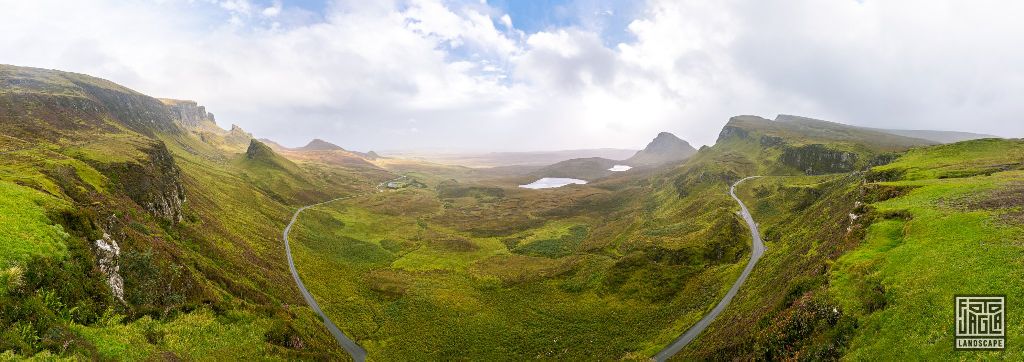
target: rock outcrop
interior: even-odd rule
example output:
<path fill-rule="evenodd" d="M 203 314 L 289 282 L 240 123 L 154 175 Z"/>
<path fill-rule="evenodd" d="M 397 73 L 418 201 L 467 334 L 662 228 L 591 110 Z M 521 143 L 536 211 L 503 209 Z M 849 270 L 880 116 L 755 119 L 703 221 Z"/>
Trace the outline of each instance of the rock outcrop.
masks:
<path fill-rule="evenodd" d="M 111 289 L 112 294 L 120 301 L 124 303 L 124 282 L 120 274 L 119 258 L 120 256 L 120 248 L 117 242 L 108 233 L 104 233 L 102 238 L 95 241 L 97 260 L 100 269 L 107 278 L 107 283 Z"/>
<path fill-rule="evenodd" d="M 215 118 L 213 114 L 206 111 L 205 106 L 199 106 L 196 101 L 184 100 L 160 99 L 176 116 L 178 124 L 187 130 L 200 131 L 217 131 L 224 132 L 216 124 Z"/>
<path fill-rule="evenodd" d="M 780 161 L 784 164 L 795 168 L 802 171 L 808 175 L 816 175 L 841 172 L 849 172 L 855 169 L 858 158 L 857 153 L 831 149 L 821 144 L 812 144 L 796 147 L 786 148 L 780 157 Z"/>
<path fill-rule="evenodd" d="M 182 205 L 186 200 L 186 195 L 181 180 L 181 173 L 172 155 L 163 142 L 158 142 L 142 150 L 148 156 L 148 160 L 98 165 L 105 175 L 111 178 L 114 184 L 120 185 L 127 196 L 154 216 L 175 223 L 183 220 Z"/>
<path fill-rule="evenodd" d="M 270 147 L 263 143 L 254 139 L 252 139 L 247 149 L 246 154 L 246 158 L 250 160 L 272 162 L 274 158 L 275 153 Z"/>

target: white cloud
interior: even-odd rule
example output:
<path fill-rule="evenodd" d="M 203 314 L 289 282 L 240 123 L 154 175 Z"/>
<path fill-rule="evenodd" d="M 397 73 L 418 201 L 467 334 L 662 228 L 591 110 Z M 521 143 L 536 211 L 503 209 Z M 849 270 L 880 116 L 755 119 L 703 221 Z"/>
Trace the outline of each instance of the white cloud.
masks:
<path fill-rule="evenodd" d="M 268 7 L 266 7 L 261 11 L 262 15 L 266 17 L 271 18 L 278 16 L 281 12 L 283 4 L 280 0 L 276 0 L 278 1 L 274 1 L 272 5 Z"/>
<path fill-rule="evenodd" d="M 543 149 L 593 147 L 642 147 L 657 131 L 669 130 L 697 144 L 711 143 L 730 115 L 793 113 L 884 127 L 957 129 L 1024 136 L 1024 102 L 1024 47 L 1024 28 L 1014 17 L 1024 5 L 983 1 L 829 2 L 799 0 L 768 4 L 755 1 L 649 1 L 629 27 L 630 41 L 610 45 L 590 23 L 527 34 L 513 28 L 511 16 L 484 4 L 443 2 L 439 0 L 336 1 L 321 15 L 273 1 L 224 0 L 130 3 L 108 0 L 73 2 L 0 0 L 0 50 L 0 63 L 63 69 L 100 76 L 152 95 L 196 99 L 218 114 L 218 119 L 292 145 L 317 136 L 357 149 L 436 147 L 490 149 Z"/>

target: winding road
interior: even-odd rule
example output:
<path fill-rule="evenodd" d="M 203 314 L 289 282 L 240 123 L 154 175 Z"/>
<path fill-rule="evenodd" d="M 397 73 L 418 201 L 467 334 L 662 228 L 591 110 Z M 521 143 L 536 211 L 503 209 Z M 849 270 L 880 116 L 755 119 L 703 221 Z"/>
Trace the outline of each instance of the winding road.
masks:
<path fill-rule="evenodd" d="M 742 217 L 749 227 L 752 238 L 752 254 L 744 270 L 726 294 L 712 310 L 671 344 L 653 357 L 654 361 L 665 361 L 677 353 L 703 332 L 730 303 L 737 293 L 739 289 L 749 276 L 756 264 L 763 255 L 766 249 L 760 236 L 758 228 L 745 204 L 736 196 L 735 191 L 736 186 L 743 182 L 760 176 L 751 176 L 742 179 L 733 184 L 730 188 L 729 195 L 740 205 Z"/>
<path fill-rule="evenodd" d="M 366 360 L 366 351 L 343 333 L 323 311 L 307 289 L 299 276 L 295 265 L 290 247 L 290 242 L 288 236 L 300 213 L 305 210 L 314 207 L 342 200 L 350 199 L 371 194 L 369 193 L 353 195 L 333 199 L 319 203 L 301 207 L 294 214 L 291 220 L 283 231 L 283 236 L 289 268 L 299 290 L 307 303 L 322 319 L 330 332 L 336 340 L 352 357 L 356 362 L 362 362 Z M 377 185 L 377 192 L 383 191 L 382 187 L 386 185 L 390 182 L 396 181 L 406 177 L 405 175 L 397 178 L 385 181 Z"/>

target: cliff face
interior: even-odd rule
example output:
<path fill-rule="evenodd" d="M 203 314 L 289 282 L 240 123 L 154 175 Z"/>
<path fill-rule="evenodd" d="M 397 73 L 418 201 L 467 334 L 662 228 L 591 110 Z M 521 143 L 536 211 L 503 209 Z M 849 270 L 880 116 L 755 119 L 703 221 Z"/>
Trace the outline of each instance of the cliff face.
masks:
<path fill-rule="evenodd" d="M 0 65 L 0 122 L 0 133 L 26 139 L 41 139 L 53 142 L 81 139 L 83 135 L 119 133 L 121 126 L 146 136 L 151 136 L 158 132 L 175 135 L 181 131 L 174 123 L 175 116 L 167 106 L 157 100 L 105 80 L 74 73 Z"/>
<path fill-rule="evenodd" d="M 115 185 L 119 185 L 129 198 L 155 216 L 174 223 L 179 222 L 183 219 L 182 205 L 186 200 L 186 195 L 181 180 L 181 173 L 172 155 L 163 143 L 159 142 L 143 150 L 149 160 L 108 164 L 99 166 Z"/>
<path fill-rule="evenodd" d="M 108 88 L 85 82 L 76 82 L 84 91 L 95 99 L 116 119 L 135 131 L 147 135 L 153 135 L 153 130 L 167 133 L 177 133 L 181 130 L 174 125 L 172 112 L 159 101 L 153 98 L 134 92 Z"/>
<path fill-rule="evenodd" d="M 176 117 L 179 124 L 184 128 L 190 130 L 217 131 L 222 131 L 216 124 L 214 115 L 206 111 L 205 106 L 199 106 L 195 101 L 185 100 L 159 99 L 161 102 L 166 105 Z"/>
<path fill-rule="evenodd" d="M 854 171 L 858 158 L 856 153 L 831 149 L 821 144 L 813 144 L 796 147 L 786 147 L 779 159 L 785 165 L 793 167 L 809 175 L 813 175 Z"/>

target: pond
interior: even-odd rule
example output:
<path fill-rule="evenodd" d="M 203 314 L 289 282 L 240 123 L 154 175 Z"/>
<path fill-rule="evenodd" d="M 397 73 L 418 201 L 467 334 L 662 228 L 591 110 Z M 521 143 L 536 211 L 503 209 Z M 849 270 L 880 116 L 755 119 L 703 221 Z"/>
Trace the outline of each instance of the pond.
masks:
<path fill-rule="evenodd" d="M 626 171 L 631 169 L 633 167 L 626 165 L 614 165 L 614 166 L 608 169 L 608 171 L 617 172 L 621 172 Z"/>
<path fill-rule="evenodd" d="M 586 184 L 587 181 L 578 179 L 570 178 L 549 178 L 545 177 L 535 181 L 532 183 L 524 185 L 520 185 L 519 187 L 532 189 L 536 189 L 555 188 L 571 184 Z"/>

